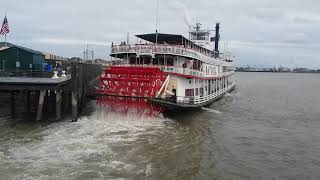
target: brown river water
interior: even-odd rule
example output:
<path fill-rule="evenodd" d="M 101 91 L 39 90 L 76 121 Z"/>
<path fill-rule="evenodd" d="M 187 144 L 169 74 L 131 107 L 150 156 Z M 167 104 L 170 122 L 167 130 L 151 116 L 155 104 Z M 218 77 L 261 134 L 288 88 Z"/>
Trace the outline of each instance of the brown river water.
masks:
<path fill-rule="evenodd" d="M 124 116 L 107 112 L 93 101 L 88 106 L 87 113 L 74 123 L 68 118 L 58 122 L 47 122 L 37 123 L 23 118 L 19 120 L 12 120 L 9 115 L 8 103 L 4 101 L 0 102 L 0 179 L 228 179 L 267 179 L 298 179 L 320 179 L 320 74 L 236 73 L 237 88 L 220 100 L 205 108 L 191 112 L 180 113 L 166 117 L 160 115 L 156 117 L 146 117 Z"/>

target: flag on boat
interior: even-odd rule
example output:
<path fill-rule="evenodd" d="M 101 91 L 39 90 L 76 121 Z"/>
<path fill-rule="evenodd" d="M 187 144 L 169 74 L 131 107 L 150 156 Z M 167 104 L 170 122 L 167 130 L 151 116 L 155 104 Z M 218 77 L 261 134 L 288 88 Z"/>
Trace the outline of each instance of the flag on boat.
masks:
<path fill-rule="evenodd" d="M 9 33 L 10 31 L 8 22 L 6 16 L 4 17 L 6 18 L 4 18 L 0 33 L 0 35 L 5 35 Z"/>

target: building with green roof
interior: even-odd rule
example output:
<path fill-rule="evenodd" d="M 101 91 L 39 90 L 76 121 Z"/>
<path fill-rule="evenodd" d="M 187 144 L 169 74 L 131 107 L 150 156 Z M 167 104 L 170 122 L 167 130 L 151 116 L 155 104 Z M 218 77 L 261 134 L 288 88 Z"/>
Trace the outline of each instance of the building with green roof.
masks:
<path fill-rule="evenodd" d="M 43 69 L 43 65 L 45 62 L 45 56 L 42 52 L 34 50 L 20 46 L 9 43 L 0 42 L 0 71 L 6 70 L 4 71 L 21 70 L 41 70 Z"/>

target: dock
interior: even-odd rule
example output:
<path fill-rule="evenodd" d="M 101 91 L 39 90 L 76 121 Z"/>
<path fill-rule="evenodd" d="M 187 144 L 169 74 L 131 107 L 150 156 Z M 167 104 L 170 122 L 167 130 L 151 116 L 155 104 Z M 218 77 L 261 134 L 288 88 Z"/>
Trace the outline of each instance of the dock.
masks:
<path fill-rule="evenodd" d="M 55 119 L 58 120 L 66 113 L 71 112 L 73 121 L 77 121 L 79 113 L 85 105 L 89 96 L 95 93 L 95 90 L 98 85 L 98 80 L 102 70 L 102 66 L 97 64 L 73 63 L 67 71 L 59 75 L 50 73 L 40 72 L 26 72 L 24 73 L 20 72 L 0 73 L 0 92 L 4 92 L 10 94 L 10 106 L 12 119 L 16 117 L 16 107 L 17 99 L 24 101 L 24 111 L 30 114 L 32 109 L 35 109 L 35 120 L 39 121 L 43 120 L 43 113 L 55 111 Z M 37 103 L 31 103 L 31 101 L 35 101 Z"/>

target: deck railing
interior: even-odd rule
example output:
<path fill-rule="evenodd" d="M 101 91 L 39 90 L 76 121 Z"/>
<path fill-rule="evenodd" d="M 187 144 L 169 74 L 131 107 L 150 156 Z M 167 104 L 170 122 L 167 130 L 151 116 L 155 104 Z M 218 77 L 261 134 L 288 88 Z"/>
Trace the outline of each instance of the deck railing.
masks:
<path fill-rule="evenodd" d="M 189 96 L 191 97 L 185 96 L 162 96 L 161 99 L 162 99 L 169 102 L 178 104 L 193 105 L 204 103 L 209 101 L 217 97 L 222 95 L 222 94 L 227 92 L 232 88 L 234 87 L 234 83 L 233 83 L 231 84 L 230 84 L 226 87 L 215 92 L 209 95 L 201 97 L 199 96 Z"/>
<path fill-rule="evenodd" d="M 132 52 L 139 54 L 148 54 L 155 53 L 170 54 L 174 54 L 185 55 L 199 58 L 197 53 L 193 50 L 187 49 L 180 45 L 157 45 L 148 44 L 144 45 L 130 45 L 116 46 L 112 47 L 112 53 Z"/>
<path fill-rule="evenodd" d="M 193 69 L 180 67 L 176 66 L 155 65 L 145 65 L 147 64 L 141 65 L 136 65 L 126 64 L 124 65 L 120 65 L 118 66 L 131 67 L 153 67 L 158 68 L 163 71 L 169 73 L 182 74 L 182 75 L 199 77 L 202 78 L 217 78 L 219 77 L 232 75 L 235 72 L 233 71 L 221 73 L 214 73 L 209 75 L 202 71 L 197 70 Z"/>
<path fill-rule="evenodd" d="M 220 91 L 217 91 L 207 96 L 199 97 L 199 96 L 194 98 L 194 104 L 200 104 L 206 102 L 219 96 L 224 93 L 229 91 L 230 89 L 234 87 L 235 84 L 233 83 L 231 84 L 230 84 L 224 88 L 219 90 Z"/>
<path fill-rule="evenodd" d="M 203 53 L 198 51 L 194 49 L 187 48 L 181 45 L 167 45 L 143 44 L 139 44 L 135 45 L 125 45 L 113 46 L 111 50 L 112 54 L 125 53 L 135 53 L 138 55 L 149 55 L 151 56 L 156 53 L 159 54 L 172 54 L 176 55 L 185 56 L 196 59 L 201 60 L 205 62 L 219 61 L 221 65 L 222 62 L 226 65 L 230 65 L 230 62 L 224 59 L 220 58 L 214 58 L 213 55 L 207 53 Z"/>

